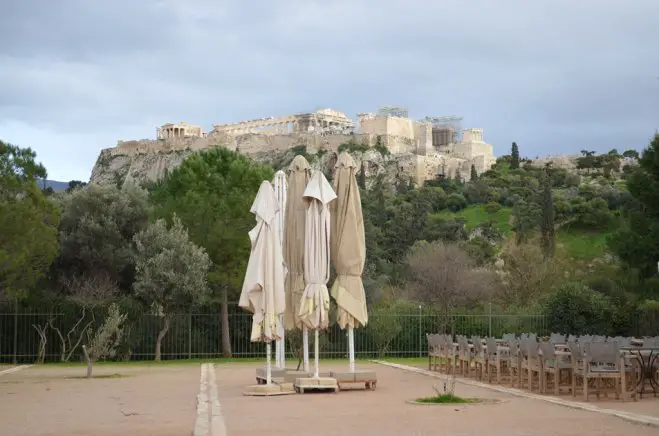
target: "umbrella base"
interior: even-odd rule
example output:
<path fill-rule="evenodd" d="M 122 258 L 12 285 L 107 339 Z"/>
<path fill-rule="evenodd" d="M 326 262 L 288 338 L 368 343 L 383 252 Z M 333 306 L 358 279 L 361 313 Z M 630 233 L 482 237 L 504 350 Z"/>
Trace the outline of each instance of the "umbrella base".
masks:
<path fill-rule="evenodd" d="M 285 387 L 277 384 L 259 384 L 247 386 L 245 392 L 244 390 L 243 395 L 248 396 L 275 396 L 288 395 L 296 392 L 292 389 L 285 389 Z"/>
<path fill-rule="evenodd" d="M 339 392 L 339 386 L 336 379 L 331 377 L 321 377 L 317 378 L 309 377 L 307 378 L 297 378 L 294 384 L 294 388 L 297 393 L 303 394 L 310 391 L 331 391 L 336 393 Z"/>
<path fill-rule="evenodd" d="M 331 372 L 330 376 L 336 379 L 339 386 L 342 389 L 349 387 L 356 387 L 356 385 L 363 385 L 368 390 L 375 390 L 377 383 L 377 377 L 375 371 L 365 370 L 357 370 L 353 372 L 349 371 L 343 372 Z"/>
<path fill-rule="evenodd" d="M 313 378 L 313 372 L 298 371 L 294 371 L 290 370 L 284 375 L 284 382 L 289 382 L 294 383 L 297 379 L 302 378 Z M 323 378 L 331 377 L 330 373 L 320 373 L 319 376 Z"/>

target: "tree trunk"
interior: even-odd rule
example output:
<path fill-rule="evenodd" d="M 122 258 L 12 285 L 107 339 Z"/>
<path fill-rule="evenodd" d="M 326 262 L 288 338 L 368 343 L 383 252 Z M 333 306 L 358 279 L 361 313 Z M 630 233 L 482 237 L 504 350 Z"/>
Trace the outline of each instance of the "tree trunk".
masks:
<path fill-rule="evenodd" d="M 86 346 L 84 345 L 83 344 L 82 348 L 85 360 L 86 360 L 87 364 L 87 373 L 86 378 L 88 379 L 92 378 L 92 361 L 90 357 Z"/>
<path fill-rule="evenodd" d="M 229 320 L 228 305 L 228 289 L 226 285 L 222 292 L 221 315 L 221 327 L 222 347 L 222 351 L 223 357 L 227 358 L 231 358 L 232 354 L 230 332 Z"/>
<path fill-rule="evenodd" d="M 158 334 L 156 343 L 155 352 L 155 361 L 161 361 L 161 344 L 163 339 L 167 333 L 169 329 L 170 325 L 170 320 L 167 314 L 164 318 L 163 326 Z"/>

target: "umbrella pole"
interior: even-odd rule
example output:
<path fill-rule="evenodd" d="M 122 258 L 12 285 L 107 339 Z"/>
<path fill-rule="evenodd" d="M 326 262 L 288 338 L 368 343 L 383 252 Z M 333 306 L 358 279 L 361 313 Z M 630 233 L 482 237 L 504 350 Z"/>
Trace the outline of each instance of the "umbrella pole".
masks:
<path fill-rule="evenodd" d="M 315 355 L 315 365 L 314 378 L 319 378 L 319 331 L 315 329 L 315 338 L 314 345 L 315 351 L 314 349 Z"/>
<path fill-rule="evenodd" d="M 271 346 L 271 342 L 269 341 L 267 342 L 266 343 L 266 384 L 269 385 L 271 384 L 272 373 L 271 368 L 271 352 L 272 354 Z"/>
<path fill-rule="evenodd" d="M 309 351 L 308 330 L 305 324 L 302 328 L 303 342 L 303 368 L 306 373 L 309 373 Z"/>
<path fill-rule="evenodd" d="M 348 326 L 347 334 L 348 338 L 348 346 L 349 362 L 350 372 L 355 372 L 355 355 L 354 334 L 354 330 L 352 326 Z"/>
<path fill-rule="evenodd" d="M 282 368 L 281 363 L 281 356 L 282 340 L 280 335 L 280 338 L 275 341 L 275 347 L 274 354 L 275 366 L 280 369 Z"/>

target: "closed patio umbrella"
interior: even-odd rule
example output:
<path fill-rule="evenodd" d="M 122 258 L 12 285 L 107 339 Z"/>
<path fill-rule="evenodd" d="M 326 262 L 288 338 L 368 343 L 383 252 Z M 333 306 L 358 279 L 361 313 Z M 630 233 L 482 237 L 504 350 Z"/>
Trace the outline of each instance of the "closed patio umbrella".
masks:
<path fill-rule="evenodd" d="M 337 321 L 341 329 L 347 330 L 348 340 L 348 349 L 350 371 L 355 371 L 354 328 L 367 326 L 368 318 L 365 293 L 361 276 L 365 262 L 365 234 L 360 195 L 356 179 L 356 173 L 357 165 L 349 153 L 343 152 L 339 157 L 335 166 L 334 188 L 338 199 L 331 204 L 331 230 L 332 234 L 331 249 L 332 259 L 337 275 L 330 293 L 337 303 Z"/>
<path fill-rule="evenodd" d="M 287 196 L 287 182 L 285 172 L 280 170 L 275 173 L 273 185 L 278 205 L 278 210 L 275 221 L 276 230 L 279 238 L 282 250 L 283 250 L 284 232 L 284 224 Z M 276 366 L 281 369 L 285 369 L 285 340 L 284 317 L 283 313 L 280 317 L 278 337 L 275 346 L 275 358 Z M 285 275 L 286 273 L 286 266 L 284 261 Z M 283 260 L 283 251 L 282 258 Z"/>
<path fill-rule="evenodd" d="M 327 287 L 330 271 L 330 224 L 331 217 L 329 203 L 335 199 L 336 195 L 331 186 L 321 171 L 315 170 L 308 184 L 303 195 L 308 204 L 306 216 L 305 234 L 304 273 L 305 286 L 300 305 L 299 314 L 301 322 L 309 329 L 314 330 L 315 334 L 315 366 L 314 377 L 319 378 L 319 331 L 326 329 L 329 325 L 329 311 L 330 307 L 329 292 Z"/>
<path fill-rule="evenodd" d="M 288 175 L 288 183 L 287 198 L 284 222 L 284 242 L 283 246 L 284 260 L 288 271 L 285 282 L 286 298 L 286 310 L 284 316 L 284 325 L 287 331 L 297 328 L 302 330 L 303 342 L 303 353 L 304 371 L 309 372 L 308 330 L 301 322 L 298 314 L 300 302 L 305 288 L 304 275 L 305 228 L 307 204 L 303 198 L 304 191 L 311 177 L 311 168 L 307 160 L 299 155 L 294 158 L 287 171 Z"/>
<path fill-rule="evenodd" d="M 281 247 L 274 225 L 278 208 L 277 199 L 272 186 L 268 181 L 264 181 L 261 185 L 250 211 L 256 218 L 256 226 L 250 230 L 251 250 L 239 303 L 240 307 L 253 313 L 251 336 L 251 342 L 266 342 L 266 383 L 271 384 L 271 342 L 278 339 L 280 315 L 285 311 L 284 281 L 284 271 Z"/>

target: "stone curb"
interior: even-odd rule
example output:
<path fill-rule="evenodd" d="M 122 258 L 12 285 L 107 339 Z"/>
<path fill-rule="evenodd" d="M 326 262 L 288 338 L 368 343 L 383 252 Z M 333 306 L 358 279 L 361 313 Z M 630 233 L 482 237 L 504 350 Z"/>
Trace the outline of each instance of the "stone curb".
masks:
<path fill-rule="evenodd" d="M 215 369 L 214 364 L 201 364 L 200 389 L 197 397 L 197 415 L 192 436 L 226 436 L 227 434 L 225 423 L 221 412 L 216 380 Z"/>
<path fill-rule="evenodd" d="M 539 395 L 517 389 L 504 387 L 497 385 L 492 385 L 466 379 L 460 377 L 456 377 L 456 381 L 466 385 L 487 389 L 498 392 L 520 397 L 538 400 L 574 409 L 598 413 L 617 417 L 632 423 L 655 427 L 659 427 L 659 418 L 656 417 L 611 409 L 601 408 L 595 405 L 580 403 L 553 397 Z M 378 360 L 372 360 L 372 362 L 382 365 L 417 373 L 435 378 L 444 378 L 444 375 L 419 368 Z"/>
<path fill-rule="evenodd" d="M 17 372 L 30 367 L 34 365 L 21 365 L 19 366 L 14 367 L 1 371 L 0 372 L 0 376 L 9 374 Z"/>

